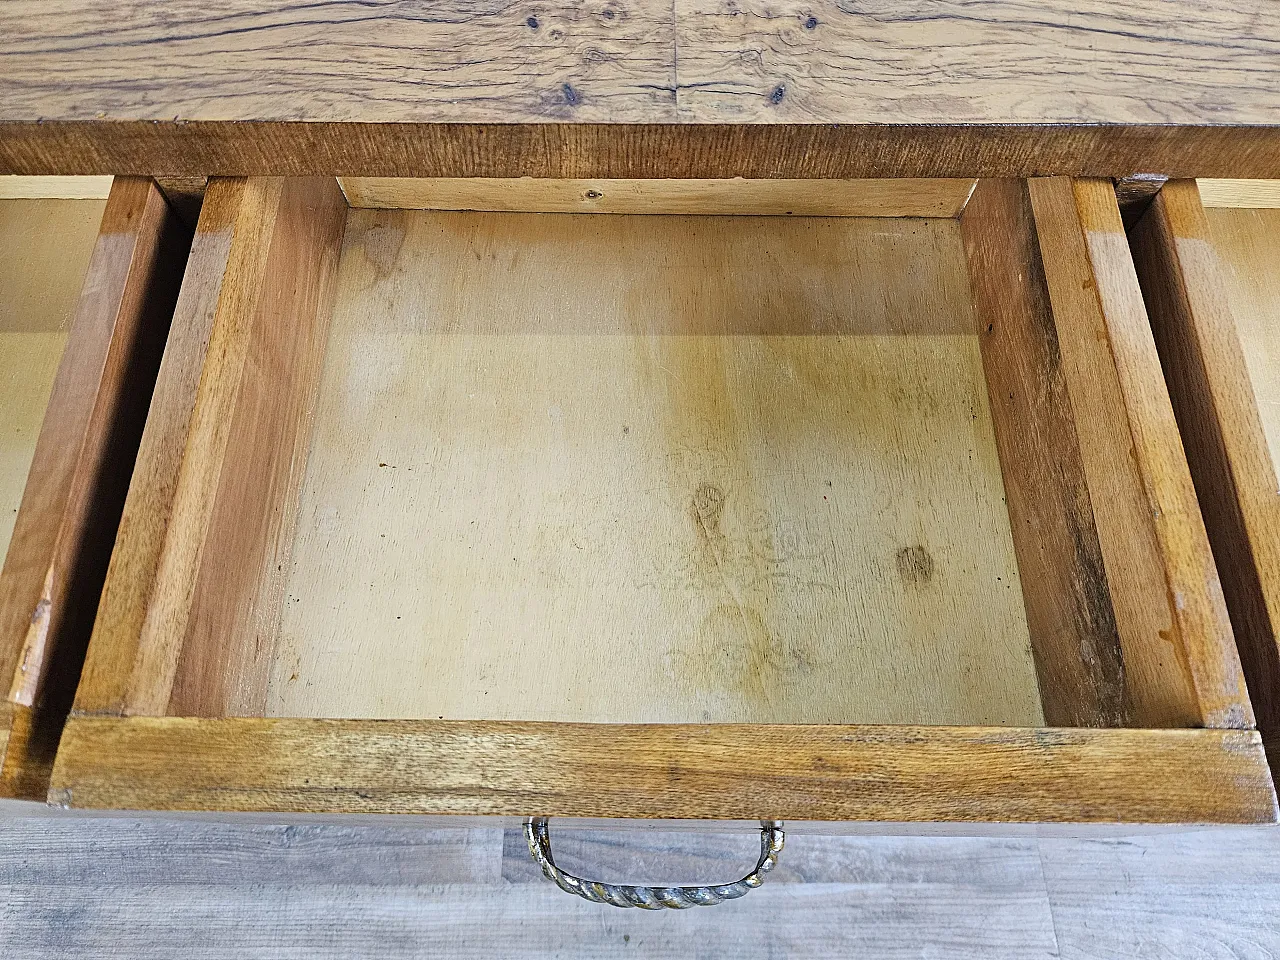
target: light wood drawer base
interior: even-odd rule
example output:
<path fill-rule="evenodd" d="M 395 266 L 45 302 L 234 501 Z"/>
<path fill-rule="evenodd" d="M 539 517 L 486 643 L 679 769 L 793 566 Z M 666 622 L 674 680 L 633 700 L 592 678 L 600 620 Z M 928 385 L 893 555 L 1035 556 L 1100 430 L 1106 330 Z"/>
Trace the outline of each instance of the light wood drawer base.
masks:
<path fill-rule="evenodd" d="M 1111 183 L 1085 180 L 979 181 L 945 217 L 747 217 L 716 190 L 695 197 L 703 216 L 626 216 L 351 208 L 333 179 L 210 180 L 74 709 L 55 768 L 51 799 L 72 806 L 291 812 L 863 821 L 1165 823 L 1274 821 L 1277 810 L 1225 606 Z M 421 206 L 458 206 L 459 184 L 376 185 Z M 536 184 L 532 209 L 555 209 L 577 190 Z M 642 186 L 629 203 L 692 203 Z M 853 199 L 858 203 L 887 202 L 882 184 Z"/>

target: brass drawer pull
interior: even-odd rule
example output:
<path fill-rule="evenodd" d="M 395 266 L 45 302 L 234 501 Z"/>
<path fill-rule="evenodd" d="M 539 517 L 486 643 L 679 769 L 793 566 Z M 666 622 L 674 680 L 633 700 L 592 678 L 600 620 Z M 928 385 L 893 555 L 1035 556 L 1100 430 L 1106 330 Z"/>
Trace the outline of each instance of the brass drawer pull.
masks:
<path fill-rule="evenodd" d="M 741 879 L 729 884 L 702 886 L 639 886 L 610 884 L 578 878 L 563 871 L 554 864 L 547 818 L 533 818 L 525 824 L 525 834 L 531 855 L 546 877 L 554 882 L 563 890 L 593 902 L 605 903 L 620 907 L 639 907 L 643 909 L 684 909 L 695 906 L 708 906 L 741 897 L 764 882 L 765 875 L 774 868 L 785 841 L 782 821 L 761 821 L 761 843 L 759 859 L 753 870 Z"/>

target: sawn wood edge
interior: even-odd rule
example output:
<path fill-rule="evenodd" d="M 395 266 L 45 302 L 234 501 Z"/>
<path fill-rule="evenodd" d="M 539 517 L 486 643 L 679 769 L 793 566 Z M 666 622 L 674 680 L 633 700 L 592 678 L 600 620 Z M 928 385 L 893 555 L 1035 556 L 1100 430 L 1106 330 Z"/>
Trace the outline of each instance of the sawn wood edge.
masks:
<path fill-rule="evenodd" d="M 1238 730 L 1042 729 L 848 725 L 610 725 L 482 721 L 275 719 L 120 718 L 77 716 L 67 723 L 53 774 L 50 802 L 67 807 L 298 813 L 389 813 L 677 819 L 757 819 L 920 822 L 1249 823 L 1277 821 L 1277 805 L 1258 733 Z"/>
<path fill-rule="evenodd" d="M 1178 126 L 1155 124 L 772 124 L 590 123 L 387 123 L 311 121 L 244 121 L 67 120 L 0 123 L 0 174 L 49 175 L 250 176 L 638 178 L 812 178 L 1096 176 L 1119 177 L 1154 171 L 1169 177 L 1280 178 L 1280 126 Z"/>

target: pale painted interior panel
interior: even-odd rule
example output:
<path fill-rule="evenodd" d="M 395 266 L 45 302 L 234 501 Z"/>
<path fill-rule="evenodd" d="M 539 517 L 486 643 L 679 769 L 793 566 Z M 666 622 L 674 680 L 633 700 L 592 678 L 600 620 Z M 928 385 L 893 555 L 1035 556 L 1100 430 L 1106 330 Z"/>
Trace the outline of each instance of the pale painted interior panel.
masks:
<path fill-rule="evenodd" d="M 623 216 L 353 210 L 349 217 L 267 708 L 275 716 L 495 718 L 611 722 L 902 722 L 1043 725 L 957 222 L 953 220 Z"/>
<path fill-rule="evenodd" d="M 1221 261 L 1231 307 L 1237 326 L 1250 378 L 1262 419 L 1273 462 L 1280 476 L 1280 209 L 1215 208 L 1206 210 L 1218 256 Z"/>
<path fill-rule="evenodd" d="M 0 199 L 0 559 L 7 551 L 45 411 L 106 203 L 100 199 Z"/>

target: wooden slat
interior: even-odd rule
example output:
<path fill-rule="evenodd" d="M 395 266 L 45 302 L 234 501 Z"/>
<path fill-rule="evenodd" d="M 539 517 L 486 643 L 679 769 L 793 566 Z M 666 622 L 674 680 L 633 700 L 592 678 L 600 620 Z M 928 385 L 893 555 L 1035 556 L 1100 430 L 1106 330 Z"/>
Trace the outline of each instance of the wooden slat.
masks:
<path fill-rule="evenodd" d="M 975 185 L 972 179 L 812 180 L 555 180 L 524 178 L 347 178 L 339 181 L 351 207 L 523 212 L 891 217 L 957 217 Z"/>
<path fill-rule="evenodd" d="M 69 708 L 127 486 L 186 251 L 186 236 L 152 182 L 142 179 L 119 179 L 112 187 L 34 455 L 0 582 L 0 674 L 9 686 L 8 697 L 24 727 L 19 751 L 11 739 L 0 777 L 0 792 L 40 779 L 24 767 L 40 767 L 46 780 L 62 718 Z"/>
<path fill-rule="evenodd" d="M 1178 419 L 1232 617 L 1235 636 L 1262 732 L 1274 754 L 1280 745 L 1280 497 L 1275 470 L 1225 283 L 1221 255 L 1215 252 L 1213 232 L 1193 180 L 1168 183 L 1131 236 L 1135 262 Z M 1280 264 L 1263 253 L 1251 266 L 1259 272 L 1279 270 Z"/>
<path fill-rule="evenodd" d="M 1201 179 L 1198 184 L 1203 207 L 1270 208 L 1280 208 L 1280 179 L 1265 180 L 1255 179 Z"/>
<path fill-rule="evenodd" d="M 51 802 L 82 807 L 334 813 L 432 813 L 652 818 L 1101 822 L 1273 822 L 1278 812 L 1258 733 L 1252 731 L 1030 730 L 1009 728 L 737 725 L 602 725 L 443 721 L 373 721 L 82 717 L 69 720 L 54 773 Z"/>
<path fill-rule="evenodd" d="M 1146 314 L 1112 185 L 1108 182 L 1059 179 L 1031 180 L 1030 191 L 1067 382 L 1124 655 L 1127 686 L 1138 721 L 1148 726 L 1248 727 L 1253 719 L 1221 589 Z"/>
<path fill-rule="evenodd" d="M 1125 667 L 1065 379 L 1027 185 L 1021 180 L 980 180 L 961 221 L 991 408 L 1024 601 L 1047 724 L 1058 726 L 1122 726 L 1130 720 L 1132 707 L 1125 684 Z"/>
<path fill-rule="evenodd" d="M 110 175 L 98 176 L 0 176 L 0 199 L 107 199 L 114 179 Z"/>
<path fill-rule="evenodd" d="M 271 608 L 279 599 L 266 584 L 280 566 L 276 551 L 287 548 L 293 487 L 304 460 L 293 449 L 309 410 L 322 350 L 346 206 L 335 181 L 264 179 L 211 186 L 174 322 L 175 334 L 160 373 L 155 416 L 148 425 L 104 594 L 79 709 L 163 714 L 173 694 L 177 711 L 195 714 L 254 711 L 235 684 L 270 662 L 271 645 L 264 637 L 276 619 Z M 187 685 L 173 690 L 181 657 Z"/>

